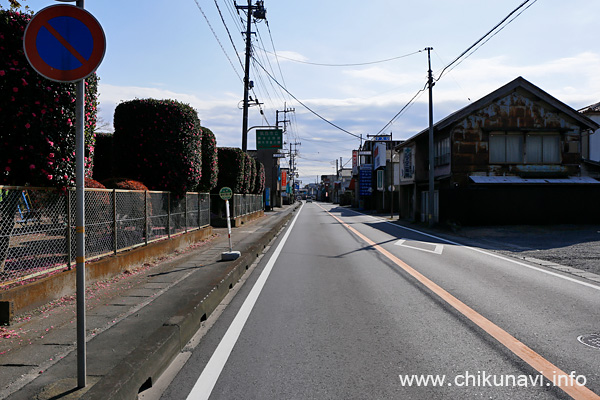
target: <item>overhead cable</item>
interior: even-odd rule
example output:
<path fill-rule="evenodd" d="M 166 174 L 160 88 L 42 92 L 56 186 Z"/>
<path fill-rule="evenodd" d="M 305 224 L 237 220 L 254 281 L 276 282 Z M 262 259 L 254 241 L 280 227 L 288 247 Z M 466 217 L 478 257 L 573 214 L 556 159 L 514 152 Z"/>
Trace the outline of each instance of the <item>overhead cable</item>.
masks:
<path fill-rule="evenodd" d="M 512 11 L 504 18 L 482 37 L 464 51 L 457 57 L 451 62 L 445 66 L 439 75 L 435 80 L 438 81 L 440 80 L 446 70 L 451 66 L 456 63 L 472 49 L 487 38 L 490 35 L 514 14 L 532 0 L 526 0 Z M 533 0 L 533 3 L 532 3 L 514 18 L 509 21 L 505 26 L 509 24 L 524 11 L 538 0 Z M 490 38 L 492 37 L 504 28 L 503 26 L 499 31 L 493 34 Z M 483 44 L 485 44 L 489 39 L 489 37 Z M 479 46 L 476 50 L 482 46 Z"/>
<path fill-rule="evenodd" d="M 361 137 L 342 128 L 330 121 L 320 115 L 305 104 L 296 97 L 290 92 L 273 77 L 257 60 L 253 57 L 257 65 L 261 67 L 269 77 L 272 80 L 279 86 L 295 100 L 306 109 L 320 119 L 332 126 L 350 135 L 360 139 Z"/>
<path fill-rule="evenodd" d="M 375 135 L 377 135 L 381 134 L 385 129 L 394 123 L 394 122 L 402 113 L 404 111 L 414 102 L 419 95 L 425 91 L 427 87 L 427 82 L 424 87 L 418 91 L 416 93 L 401 109 L 380 131 Z"/>
<path fill-rule="evenodd" d="M 209 21 L 207 17 L 199 3 L 198 0 L 194 0 L 198 8 L 202 14 L 206 21 L 215 38 L 220 46 L 222 50 L 239 79 L 243 82 L 243 78 L 240 75 L 238 71 L 235 67 L 232 61 L 226 51 Z"/>
<path fill-rule="evenodd" d="M 260 49 L 266 52 L 274 55 L 277 57 L 296 62 L 306 64 L 318 66 L 335 67 L 341 67 L 362 66 L 382 63 L 408 57 L 419 53 L 423 51 L 423 50 L 416 51 L 408 54 L 387 59 L 369 62 L 356 63 L 338 64 L 317 63 L 305 61 L 283 56 L 279 54 L 274 53 L 264 49 Z"/>
<path fill-rule="evenodd" d="M 231 43 L 234 49 L 236 55 L 239 61 L 242 68 L 243 70 L 244 66 L 243 63 L 240 57 L 230 32 L 224 18 L 219 6 L 217 2 L 217 0 L 214 0 L 215 5 L 220 16 L 222 22 L 225 28 Z"/>

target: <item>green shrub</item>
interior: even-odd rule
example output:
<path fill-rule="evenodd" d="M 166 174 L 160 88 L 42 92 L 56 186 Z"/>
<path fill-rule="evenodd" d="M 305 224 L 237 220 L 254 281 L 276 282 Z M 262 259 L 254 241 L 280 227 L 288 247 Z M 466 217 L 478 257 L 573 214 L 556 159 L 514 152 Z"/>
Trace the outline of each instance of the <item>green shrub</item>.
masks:
<path fill-rule="evenodd" d="M 85 178 L 85 188 L 91 188 L 102 189 L 106 189 L 105 185 L 91 178 Z"/>
<path fill-rule="evenodd" d="M 142 183 L 138 181 L 132 180 L 125 178 L 109 178 L 102 182 L 107 188 L 111 189 L 132 190 L 149 191 L 148 187 Z"/>
<path fill-rule="evenodd" d="M 218 180 L 218 155 L 215 135 L 209 128 L 201 127 L 203 133 L 202 136 L 202 176 L 197 190 L 200 192 L 210 192 L 216 187 Z"/>
<path fill-rule="evenodd" d="M 199 186 L 202 170 L 201 146 L 202 134 L 197 113 L 191 106 L 173 100 L 138 99 L 121 103 L 116 107 L 114 118 L 114 150 L 118 175 L 144 182 L 151 190 L 160 190 L 171 191 L 178 197 L 186 192 L 195 190 Z"/>
<path fill-rule="evenodd" d="M 113 141 L 114 137 L 112 133 L 97 133 L 95 146 L 94 159 L 93 178 L 99 181 L 103 181 L 115 175 L 114 166 Z"/>
<path fill-rule="evenodd" d="M 252 193 L 261 194 L 264 192 L 265 186 L 265 169 L 263 164 L 257 159 L 255 159 L 256 166 L 257 172 L 256 176 L 254 192 Z"/>
<path fill-rule="evenodd" d="M 255 184 L 256 178 L 256 167 L 254 159 L 250 155 L 246 154 L 246 157 L 244 169 L 244 193 L 251 194 L 249 193 L 254 193 Z"/>
<path fill-rule="evenodd" d="M 25 28 L 32 16 L 12 11 L 0 10 L 0 184 L 48 186 L 61 187 L 74 185 L 76 164 L 75 155 L 75 83 L 59 83 L 45 79 L 32 69 L 25 56 L 23 48 L 23 36 Z M 94 145 L 94 130 L 96 122 L 98 77 L 94 74 L 86 79 L 85 125 L 85 166 L 86 176 L 90 178 L 93 165 Z"/>
<path fill-rule="evenodd" d="M 231 188 L 234 193 L 244 193 L 244 182 L 245 177 L 244 172 L 246 160 L 246 155 L 240 148 L 218 147 L 218 168 L 219 170 L 217 186 L 213 190 L 214 193 L 218 193 L 221 188 L 226 186 Z"/>

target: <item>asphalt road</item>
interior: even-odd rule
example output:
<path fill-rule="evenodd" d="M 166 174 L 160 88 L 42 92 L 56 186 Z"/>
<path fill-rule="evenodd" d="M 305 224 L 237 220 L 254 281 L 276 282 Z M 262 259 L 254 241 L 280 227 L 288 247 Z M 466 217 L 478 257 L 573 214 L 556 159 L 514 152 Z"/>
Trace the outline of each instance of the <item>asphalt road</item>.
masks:
<path fill-rule="evenodd" d="M 600 391 L 600 349 L 579 343 L 578 336 L 600 332 L 600 286 L 577 277 L 431 236 L 329 204 L 311 203 L 303 205 L 295 220 L 270 248 L 245 284 L 204 337 L 185 357 L 186 362 L 162 394 L 162 399 L 344 399 L 422 399 L 469 398 L 524 399 L 597 398 Z"/>

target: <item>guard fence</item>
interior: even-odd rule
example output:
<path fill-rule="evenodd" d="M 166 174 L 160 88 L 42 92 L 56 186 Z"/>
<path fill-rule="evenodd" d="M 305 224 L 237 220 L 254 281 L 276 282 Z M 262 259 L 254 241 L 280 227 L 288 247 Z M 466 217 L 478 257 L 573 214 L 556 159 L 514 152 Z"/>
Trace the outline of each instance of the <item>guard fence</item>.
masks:
<path fill-rule="evenodd" d="M 40 275 L 74 267 L 76 247 L 76 197 L 74 189 L 62 190 L 41 188 L 0 186 L 0 289 L 26 281 Z M 208 193 L 187 193 L 179 199 L 169 192 L 147 191 L 135 191 L 85 188 L 85 226 L 86 242 L 85 251 L 86 259 L 92 259 L 126 250 L 168 237 L 210 225 L 210 197 Z"/>
<path fill-rule="evenodd" d="M 264 199 L 262 194 L 234 194 L 229 202 L 230 210 L 230 217 L 234 218 L 253 213 L 259 211 L 264 210 Z M 224 219 L 226 218 L 225 205 L 225 201 L 221 199 L 218 194 L 211 194 L 211 213 L 217 218 Z"/>

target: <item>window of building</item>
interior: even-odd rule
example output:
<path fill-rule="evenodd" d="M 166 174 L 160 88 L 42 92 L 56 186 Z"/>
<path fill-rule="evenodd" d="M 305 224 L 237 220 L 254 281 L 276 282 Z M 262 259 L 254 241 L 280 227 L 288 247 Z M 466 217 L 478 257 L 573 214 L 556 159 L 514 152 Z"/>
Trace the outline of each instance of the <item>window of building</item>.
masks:
<path fill-rule="evenodd" d="M 560 137 L 559 133 L 549 132 L 530 133 L 525 135 L 520 132 L 491 132 L 489 140 L 489 157 L 490 163 L 510 163 L 533 164 L 555 164 L 560 163 Z"/>
<path fill-rule="evenodd" d="M 539 164 L 558 163 L 560 162 L 560 144 L 559 135 L 553 134 L 528 134 L 526 140 L 526 162 Z"/>
<path fill-rule="evenodd" d="M 439 140 L 435 143 L 434 154 L 434 166 L 446 165 L 450 163 L 450 138 L 449 137 Z"/>
<path fill-rule="evenodd" d="M 490 134 L 490 141 L 489 145 L 490 151 L 490 163 L 523 163 L 524 159 L 523 146 L 523 135 L 517 132 L 499 133 L 498 132 Z"/>

